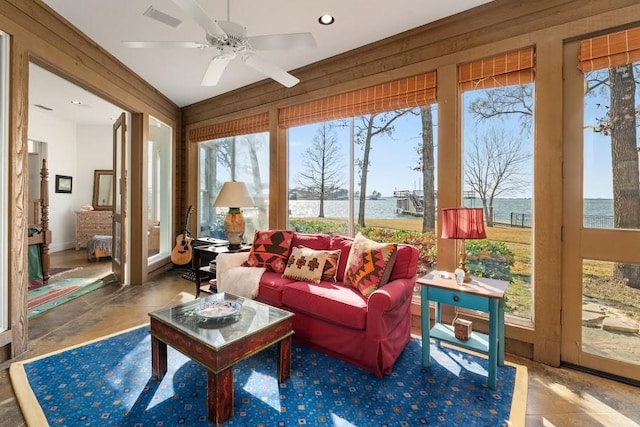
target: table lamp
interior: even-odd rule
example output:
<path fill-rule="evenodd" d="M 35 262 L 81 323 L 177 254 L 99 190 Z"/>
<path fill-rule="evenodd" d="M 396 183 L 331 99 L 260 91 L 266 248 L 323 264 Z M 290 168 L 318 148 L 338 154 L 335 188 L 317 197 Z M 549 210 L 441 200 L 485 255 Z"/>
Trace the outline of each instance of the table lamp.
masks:
<path fill-rule="evenodd" d="M 466 266 L 466 254 L 465 239 L 482 239 L 486 238 L 483 217 L 483 208 L 449 208 L 447 209 L 442 209 L 442 231 L 441 238 L 446 239 L 457 239 L 462 240 L 459 257 L 459 265 L 455 272 L 457 284 L 472 282 Z"/>
<path fill-rule="evenodd" d="M 224 229 L 229 245 L 229 249 L 238 249 L 242 244 L 245 227 L 245 221 L 240 209 L 242 207 L 254 207 L 254 202 L 244 182 L 229 181 L 224 183 L 213 205 L 215 207 L 228 207 L 229 209 L 224 222 Z"/>

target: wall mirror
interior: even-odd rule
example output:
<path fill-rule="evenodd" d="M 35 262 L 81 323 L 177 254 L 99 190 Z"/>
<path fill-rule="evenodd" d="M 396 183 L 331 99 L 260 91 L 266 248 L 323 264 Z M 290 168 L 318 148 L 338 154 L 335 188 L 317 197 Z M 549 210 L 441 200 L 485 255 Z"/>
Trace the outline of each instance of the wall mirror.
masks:
<path fill-rule="evenodd" d="M 94 172 L 93 203 L 94 210 L 111 210 L 113 203 L 113 170 L 95 170 Z"/>

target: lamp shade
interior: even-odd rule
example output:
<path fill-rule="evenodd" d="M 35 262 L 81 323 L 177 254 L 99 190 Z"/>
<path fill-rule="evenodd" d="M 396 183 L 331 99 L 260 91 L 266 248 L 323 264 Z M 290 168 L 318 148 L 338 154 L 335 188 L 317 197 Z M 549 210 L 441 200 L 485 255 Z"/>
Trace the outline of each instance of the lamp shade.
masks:
<path fill-rule="evenodd" d="M 485 239 L 486 235 L 484 227 L 483 212 L 483 208 L 450 208 L 446 209 L 442 209 L 442 231 L 441 238 L 446 239 Z"/>
<path fill-rule="evenodd" d="M 215 207 L 232 207 L 236 208 L 245 207 L 254 207 L 254 202 L 248 191 L 245 183 L 243 182 L 230 181 L 224 183 L 213 205 Z"/>

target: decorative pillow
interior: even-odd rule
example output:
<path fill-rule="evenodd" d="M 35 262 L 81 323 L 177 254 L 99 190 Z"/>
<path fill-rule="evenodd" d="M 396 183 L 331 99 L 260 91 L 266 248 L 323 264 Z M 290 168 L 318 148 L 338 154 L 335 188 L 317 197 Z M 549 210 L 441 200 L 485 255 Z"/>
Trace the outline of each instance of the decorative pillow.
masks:
<path fill-rule="evenodd" d="M 320 251 L 302 247 L 294 247 L 291 252 L 283 277 L 296 280 L 312 283 L 319 283 L 321 279 L 326 259 L 329 255 L 328 251 Z"/>
<path fill-rule="evenodd" d="M 336 282 L 336 277 L 340 258 L 341 250 L 333 250 L 331 251 L 325 251 L 328 255 L 325 262 L 322 274 L 321 281 Z"/>
<path fill-rule="evenodd" d="M 363 296 L 367 297 L 377 289 L 388 281 L 397 252 L 397 244 L 393 243 L 378 243 L 366 238 L 360 232 L 354 239 L 347 263 L 344 278 L 345 285 L 354 287 L 360 291 Z"/>
<path fill-rule="evenodd" d="M 291 245 L 294 233 L 294 231 L 280 230 L 266 230 L 264 231 L 256 231 L 250 252 L 247 260 L 241 265 L 249 267 L 264 267 L 268 271 L 280 273 L 284 272 L 291 249 Z"/>

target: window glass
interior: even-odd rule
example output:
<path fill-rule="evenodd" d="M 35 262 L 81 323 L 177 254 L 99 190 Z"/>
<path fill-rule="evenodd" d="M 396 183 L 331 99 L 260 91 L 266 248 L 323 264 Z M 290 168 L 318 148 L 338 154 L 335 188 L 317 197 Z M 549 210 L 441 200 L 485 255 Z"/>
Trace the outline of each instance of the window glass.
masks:
<path fill-rule="evenodd" d="M 255 230 L 268 228 L 269 155 L 268 132 L 257 133 L 217 139 L 199 143 L 199 171 L 198 188 L 199 200 L 198 237 L 211 237 L 225 239 L 224 228 L 224 219 L 229 208 L 215 208 L 213 204 L 224 182 L 229 181 L 240 181 L 245 183 L 254 201 L 255 207 L 242 208 L 242 212 L 245 219 L 245 231 L 244 238 L 245 242 L 251 242 Z"/>
<path fill-rule="evenodd" d="M 584 122 L 583 226 L 587 228 L 611 228 L 640 229 L 640 188 L 638 130 L 638 106 L 640 106 L 640 90 L 638 90 L 638 63 L 585 73 Z"/>
<path fill-rule="evenodd" d="M 173 241 L 170 235 L 171 229 L 171 206 L 172 158 L 172 131 L 170 127 L 152 117 L 148 120 L 150 124 L 148 148 L 147 183 L 148 188 L 147 195 L 147 223 L 148 257 L 165 256 L 170 253 Z"/>
<path fill-rule="evenodd" d="M 583 260 L 582 289 L 583 300 L 582 307 L 582 337 L 581 341 L 582 351 L 599 356 L 636 364 L 640 364 L 640 336 L 637 332 L 640 319 L 640 290 L 629 286 L 623 275 L 626 269 L 634 271 L 640 269 L 640 264 L 625 264 L 593 260 Z"/>
<path fill-rule="evenodd" d="M 324 232 L 341 234 L 362 233 L 375 241 L 405 242 L 414 244 L 420 251 L 419 275 L 435 266 L 435 176 L 437 107 L 433 105 L 420 108 L 392 111 L 288 128 L 289 178 L 289 226 L 301 232 Z M 428 165 L 423 169 L 423 157 Z"/>
<path fill-rule="evenodd" d="M 467 255 L 467 267 L 472 275 L 510 281 L 506 296 L 506 312 L 531 320 L 533 287 L 532 272 L 533 184 L 533 141 L 534 83 L 529 84 L 505 86 L 463 92 L 463 203 L 465 207 L 483 207 L 487 240 L 465 240 Z"/>

